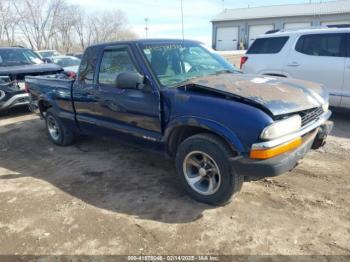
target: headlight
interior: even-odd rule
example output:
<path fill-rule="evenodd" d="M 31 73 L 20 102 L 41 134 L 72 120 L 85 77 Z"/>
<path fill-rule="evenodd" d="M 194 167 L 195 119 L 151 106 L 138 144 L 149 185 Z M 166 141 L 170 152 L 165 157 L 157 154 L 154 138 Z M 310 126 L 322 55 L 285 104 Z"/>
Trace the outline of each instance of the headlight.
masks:
<path fill-rule="evenodd" d="M 284 120 L 274 122 L 274 123 L 264 129 L 261 135 L 261 139 L 269 140 L 281 137 L 290 134 L 299 130 L 300 130 L 302 122 L 301 118 L 298 114 L 288 118 Z"/>
<path fill-rule="evenodd" d="M 322 106 L 324 112 L 327 112 L 329 109 L 329 102 L 328 102 Z"/>

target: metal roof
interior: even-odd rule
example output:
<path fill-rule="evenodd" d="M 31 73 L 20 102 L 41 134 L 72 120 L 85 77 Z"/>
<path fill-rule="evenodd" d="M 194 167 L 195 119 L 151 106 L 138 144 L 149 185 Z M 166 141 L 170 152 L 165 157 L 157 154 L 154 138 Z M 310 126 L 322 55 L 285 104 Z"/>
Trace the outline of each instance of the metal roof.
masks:
<path fill-rule="evenodd" d="M 317 3 L 294 4 L 284 5 L 265 6 L 257 7 L 246 8 L 232 9 L 226 9 L 216 16 L 212 21 L 213 22 L 223 21 L 242 20 L 252 19 L 267 18 L 282 17 L 305 16 L 311 16 L 324 15 L 335 14 L 350 13 L 350 0 L 338 0 L 336 1 Z"/>

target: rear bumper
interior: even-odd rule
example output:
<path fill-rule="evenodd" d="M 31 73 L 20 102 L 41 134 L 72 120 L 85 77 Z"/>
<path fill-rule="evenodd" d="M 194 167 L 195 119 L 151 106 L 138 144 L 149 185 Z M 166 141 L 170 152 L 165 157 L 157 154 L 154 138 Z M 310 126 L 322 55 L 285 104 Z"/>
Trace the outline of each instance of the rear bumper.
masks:
<path fill-rule="evenodd" d="M 20 106 L 24 106 L 29 105 L 29 94 L 25 93 L 19 93 L 21 94 L 16 94 L 4 101 L 0 104 L 0 110 L 3 110 L 11 108 Z"/>
<path fill-rule="evenodd" d="M 333 122 L 328 121 L 315 130 L 309 133 L 303 137 L 303 142 L 301 146 L 294 150 L 273 158 L 264 160 L 256 160 L 248 158 L 243 157 L 236 159 L 232 159 L 233 168 L 236 173 L 246 177 L 262 178 L 263 177 L 271 177 L 280 175 L 290 171 L 295 168 L 299 161 L 312 149 L 316 149 L 324 145 L 326 139 L 328 135 L 331 131 L 333 126 Z"/>
<path fill-rule="evenodd" d="M 37 100 L 33 100 L 31 94 L 29 97 L 29 107 L 30 111 L 36 114 L 40 115 L 40 111 L 39 107 L 38 102 Z"/>

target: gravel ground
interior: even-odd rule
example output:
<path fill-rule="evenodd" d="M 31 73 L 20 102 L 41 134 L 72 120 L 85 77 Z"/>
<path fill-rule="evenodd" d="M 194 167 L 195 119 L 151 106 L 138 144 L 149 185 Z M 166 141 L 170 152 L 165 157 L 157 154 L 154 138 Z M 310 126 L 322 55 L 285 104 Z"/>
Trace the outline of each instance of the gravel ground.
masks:
<path fill-rule="evenodd" d="M 308 255 L 313 254 L 350 255 L 350 123 L 349 112 L 336 113 L 333 118 L 335 122 L 335 129 L 325 148 L 311 152 L 293 172 L 277 177 L 244 184 L 242 191 L 233 202 L 224 207 L 214 208 L 191 200 L 174 180 L 174 166 L 172 162 L 139 150 L 121 145 L 115 142 L 84 137 L 79 139 L 75 145 L 65 148 L 53 146 L 46 136 L 44 122 L 33 115 L 20 112 L 13 112 L 0 118 L 0 254 L 83 254 L 87 255 L 106 254 L 138 255 L 143 254 L 221 254 Z"/>

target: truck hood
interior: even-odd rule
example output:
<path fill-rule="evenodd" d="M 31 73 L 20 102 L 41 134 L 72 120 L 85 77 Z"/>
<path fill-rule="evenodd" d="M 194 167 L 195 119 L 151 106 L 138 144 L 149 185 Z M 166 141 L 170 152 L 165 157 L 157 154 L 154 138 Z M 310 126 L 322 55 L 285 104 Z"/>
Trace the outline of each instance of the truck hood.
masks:
<path fill-rule="evenodd" d="M 319 107 L 328 102 L 329 96 L 327 91 L 321 85 L 314 83 L 300 80 L 283 78 L 279 77 L 251 75 L 245 74 L 226 73 L 200 77 L 188 81 L 184 86 L 193 86 L 215 92 L 241 99 L 254 104 L 258 104 L 268 110 L 274 116 L 282 115 L 314 108 Z"/>
<path fill-rule="evenodd" d="M 55 64 L 32 64 L 34 65 L 4 66 L 0 66 L 0 76 L 17 75 L 29 75 L 46 73 L 55 73 L 63 70 L 62 69 L 61 67 Z"/>

